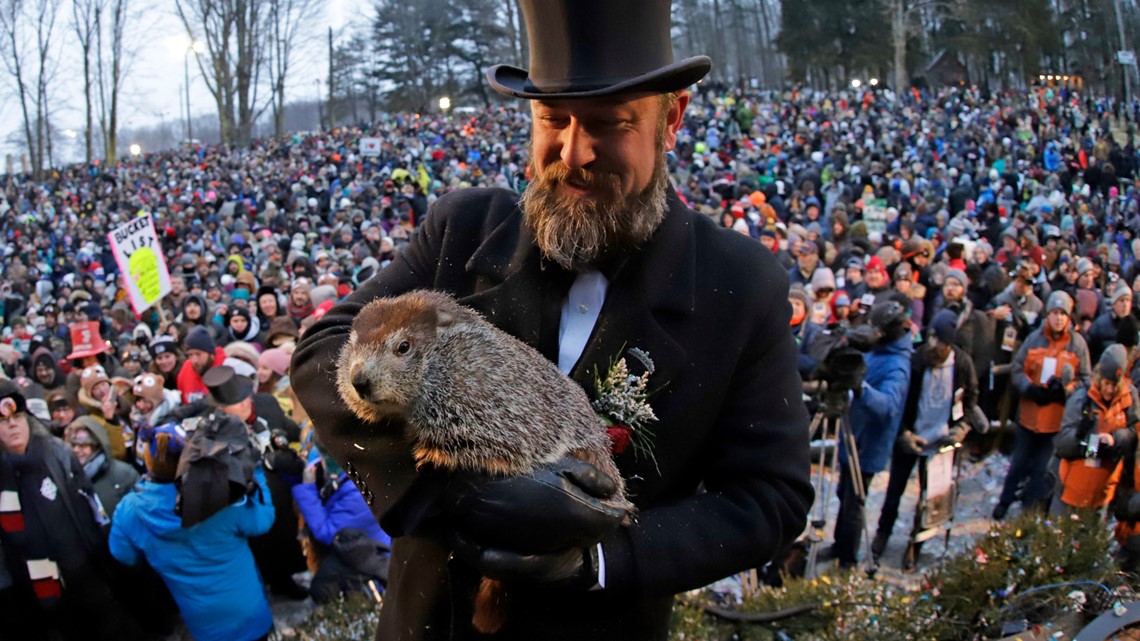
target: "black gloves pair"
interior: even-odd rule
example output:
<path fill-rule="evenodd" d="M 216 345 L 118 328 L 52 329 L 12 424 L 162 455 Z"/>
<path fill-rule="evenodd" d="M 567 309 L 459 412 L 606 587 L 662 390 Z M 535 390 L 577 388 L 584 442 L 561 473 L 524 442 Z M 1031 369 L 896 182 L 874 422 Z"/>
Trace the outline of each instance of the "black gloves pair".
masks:
<path fill-rule="evenodd" d="M 498 477 L 478 473 L 430 471 L 421 475 L 421 480 L 431 485 L 436 512 L 430 519 L 450 538 L 455 557 L 471 565 L 486 577 L 509 582 L 526 582 L 567 589 L 589 589 L 598 583 L 598 542 L 626 519 L 627 511 L 606 505 L 603 501 L 617 493 L 616 484 L 590 464 L 567 457 L 539 468 L 529 475 Z M 382 524 L 391 534 L 410 533 L 408 528 L 389 523 L 387 514 Z"/>
<path fill-rule="evenodd" d="M 1066 399 L 1066 391 L 1063 384 L 1059 378 L 1054 377 L 1049 381 L 1047 385 L 1041 385 L 1033 384 L 1021 395 L 1039 405 L 1046 405 L 1054 403 L 1065 403 Z"/>

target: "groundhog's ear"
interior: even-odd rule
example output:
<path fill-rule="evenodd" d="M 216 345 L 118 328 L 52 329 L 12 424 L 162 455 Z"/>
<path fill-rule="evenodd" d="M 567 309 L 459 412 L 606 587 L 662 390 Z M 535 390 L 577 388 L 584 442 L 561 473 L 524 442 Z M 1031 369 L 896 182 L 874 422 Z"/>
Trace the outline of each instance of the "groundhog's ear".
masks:
<path fill-rule="evenodd" d="M 458 316 L 454 311 L 440 308 L 436 310 L 437 316 L 436 328 L 447 328 L 456 324 L 458 320 Z"/>

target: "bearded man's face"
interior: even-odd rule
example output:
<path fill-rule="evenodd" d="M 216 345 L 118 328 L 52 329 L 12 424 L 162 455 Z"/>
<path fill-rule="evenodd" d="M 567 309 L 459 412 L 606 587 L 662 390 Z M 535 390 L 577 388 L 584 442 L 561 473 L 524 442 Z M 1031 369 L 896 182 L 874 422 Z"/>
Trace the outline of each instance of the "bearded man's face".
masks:
<path fill-rule="evenodd" d="M 532 182 L 520 200 L 526 225 L 535 233 L 536 242 L 545 257 L 570 270 L 595 264 L 617 251 L 639 247 L 648 241 L 665 216 L 668 180 L 664 153 L 673 148 L 688 95 L 682 94 L 673 102 L 656 95 L 640 95 L 612 98 L 532 102 L 534 121 L 531 154 Z"/>

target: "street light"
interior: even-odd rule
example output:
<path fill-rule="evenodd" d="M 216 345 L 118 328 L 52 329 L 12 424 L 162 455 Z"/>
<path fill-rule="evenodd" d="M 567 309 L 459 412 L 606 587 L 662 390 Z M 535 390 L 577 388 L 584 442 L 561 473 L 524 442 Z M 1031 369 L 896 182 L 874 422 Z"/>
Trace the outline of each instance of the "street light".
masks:
<path fill-rule="evenodd" d="M 879 82 L 880 81 L 876 78 L 872 78 L 869 80 L 869 84 L 873 87 L 878 86 Z"/>
<path fill-rule="evenodd" d="M 862 86 L 862 82 L 858 79 L 853 79 L 850 84 L 853 89 L 857 89 Z"/>
<path fill-rule="evenodd" d="M 444 96 L 439 99 L 438 103 L 442 112 L 446 115 L 451 106 L 451 102 L 449 97 Z"/>
<path fill-rule="evenodd" d="M 184 69 L 186 92 L 187 143 L 189 144 L 192 139 L 192 118 L 190 108 L 190 89 L 188 65 L 188 61 L 191 54 L 198 55 L 204 52 L 206 48 L 203 42 L 196 40 L 191 40 L 184 53 Z"/>
<path fill-rule="evenodd" d="M 136 157 L 141 154 L 141 148 L 139 144 L 135 143 L 130 145 L 129 150 L 130 154 Z"/>

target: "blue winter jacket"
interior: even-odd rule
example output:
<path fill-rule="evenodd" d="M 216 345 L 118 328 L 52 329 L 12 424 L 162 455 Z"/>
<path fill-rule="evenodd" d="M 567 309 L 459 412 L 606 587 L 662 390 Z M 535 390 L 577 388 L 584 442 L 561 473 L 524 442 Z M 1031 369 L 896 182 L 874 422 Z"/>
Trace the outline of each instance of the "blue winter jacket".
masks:
<path fill-rule="evenodd" d="M 273 524 L 275 514 L 263 471 L 259 468 L 255 474 L 260 491 L 222 510 L 208 519 L 189 528 L 182 528 L 181 517 L 174 512 L 177 491 L 174 484 L 143 481 L 118 504 L 108 541 L 112 555 L 124 564 L 133 565 L 144 558 L 162 577 L 174 598 L 189 631 L 196 641 L 249 641 L 264 636 L 272 627 L 273 619 L 247 539 L 267 532 Z"/>
<path fill-rule="evenodd" d="M 339 487 L 329 498 L 327 502 L 321 503 L 316 483 L 302 483 L 292 487 L 292 494 L 295 502 L 314 538 L 322 544 L 331 545 L 336 532 L 346 527 L 361 529 L 374 541 L 390 548 L 392 539 L 381 529 L 367 504 L 356 487 L 346 474 L 341 474 Z"/>
<path fill-rule="evenodd" d="M 858 450 L 861 470 L 865 474 L 873 474 L 885 469 L 898 434 L 909 386 L 911 360 L 913 349 L 911 334 L 907 333 L 895 341 L 882 345 L 863 355 L 868 369 L 860 397 L 853 400 L 850 405 L 850 422 Z M 846 453 L 841 446 L 841 458 L 846 461 Z"/>

